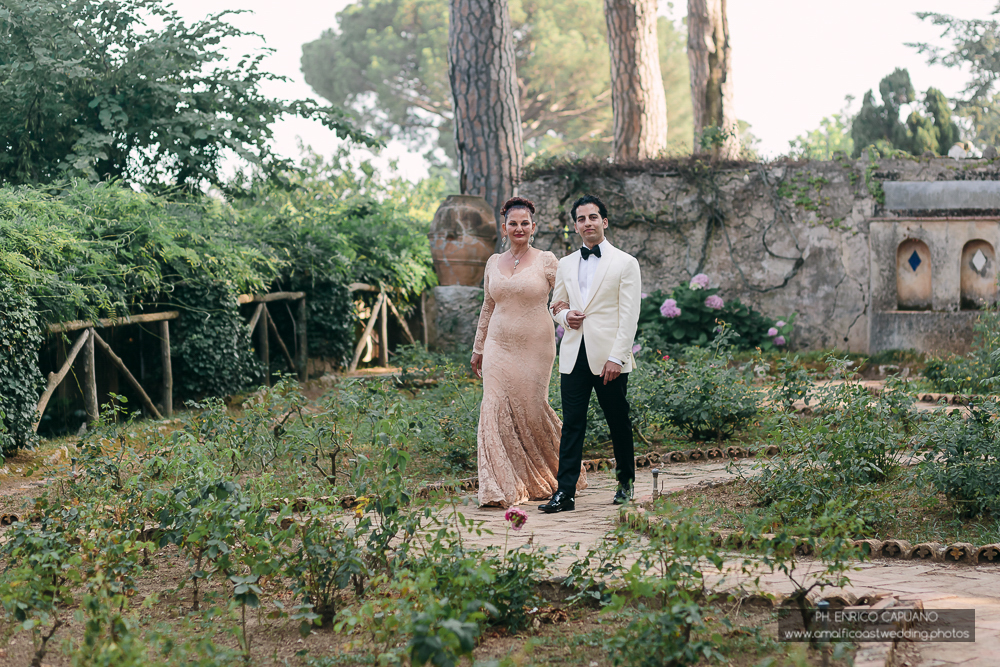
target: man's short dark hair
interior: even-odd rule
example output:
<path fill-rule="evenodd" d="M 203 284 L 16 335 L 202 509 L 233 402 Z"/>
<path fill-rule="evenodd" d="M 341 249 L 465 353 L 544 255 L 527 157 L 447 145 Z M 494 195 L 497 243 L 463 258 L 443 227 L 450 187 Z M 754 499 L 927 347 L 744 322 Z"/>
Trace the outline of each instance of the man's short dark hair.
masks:
<path fill-rule="evenodd" d="M 605 205 L 597 196 L 588 194 L 581 197 L 573 204 L 571 211 L 571 217 L 574 224 L 576 220 L 576 213 L 578 208 L 585 205 L 592 204 L 596 205 L 602 219 L 608 219 L 608 212 Z"/>

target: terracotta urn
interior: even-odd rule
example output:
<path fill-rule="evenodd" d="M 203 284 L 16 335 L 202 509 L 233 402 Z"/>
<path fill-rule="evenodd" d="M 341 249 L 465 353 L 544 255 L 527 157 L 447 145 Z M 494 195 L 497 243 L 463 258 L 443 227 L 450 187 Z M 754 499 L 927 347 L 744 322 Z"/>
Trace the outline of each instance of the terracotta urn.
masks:
<path fill-rule="evenodd" d="M 437 210 L 428 234 L 434 267 L 440 285 L 480 286 L 483 281 L 486 263 L 495 250 L 496 228 L 493 208 L 482 197 L 466 195 L 450 195 Z"/>

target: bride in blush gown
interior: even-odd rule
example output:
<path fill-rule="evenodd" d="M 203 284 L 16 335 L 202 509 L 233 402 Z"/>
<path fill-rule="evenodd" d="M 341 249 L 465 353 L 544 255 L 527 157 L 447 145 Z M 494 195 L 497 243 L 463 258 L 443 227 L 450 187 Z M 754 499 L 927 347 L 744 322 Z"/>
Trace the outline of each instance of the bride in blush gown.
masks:
<path fill-rule="evenodd" d="M 478 431 L 479 502 L 481 506 L 508 507 L 531 500 L 548 499 L 557 489 L 556 474 L 558 470 L 561 422 L 548 403 L 548 389 L 556 351 L 554 324 L 548 309 L 549 294 L 554 284 L 558 261 L 552 253 L 531 247 L 535 226 L 533 220 L 534 204 L 526 199 L 514 198 L 504 204 L 504 235 L 511 249 L 490 257 L 485 270 L 484 296 L 471 363 L 473 371 L 483 379 L 483 394 Z M 586 475 L 581 473 L 578 490 L 587 487 Z"/>

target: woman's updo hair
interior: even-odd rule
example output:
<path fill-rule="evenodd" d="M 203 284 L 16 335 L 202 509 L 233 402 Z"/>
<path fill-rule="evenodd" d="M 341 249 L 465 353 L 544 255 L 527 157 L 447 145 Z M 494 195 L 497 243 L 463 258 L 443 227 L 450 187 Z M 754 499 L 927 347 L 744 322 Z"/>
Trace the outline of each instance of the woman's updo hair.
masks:
<path fill-rule="evenodd" d="M 533 221 L 533 216 L 535 212 L 535 207 L 533 202 L 527 199 L 519 197 L 513 197 L 505 202 L 501 212 L 506 222 L 509 211 L 516 209 L 525 209 L 529 211 Z"/>

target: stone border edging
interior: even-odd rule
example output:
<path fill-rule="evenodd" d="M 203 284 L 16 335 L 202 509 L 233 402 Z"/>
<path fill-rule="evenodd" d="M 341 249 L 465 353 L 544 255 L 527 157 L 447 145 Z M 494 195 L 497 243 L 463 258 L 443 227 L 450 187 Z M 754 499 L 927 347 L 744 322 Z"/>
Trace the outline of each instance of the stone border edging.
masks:
<path fill-rule="evenodd" d="M 889 560 L 912 560 L 973 566 L 986 565 L 1000 565 L 1000 543 L 992 543 L 976 547 L 973 543 L 959 542 L 948 544 L 929 542 L 912 545 L 905 540 L 863 538 L 852 541 L 852 545 L 868 551 L 868 559 L 882 558 Z M 720 547 L 731 547 L 738 550 L 753 547 L 758 541 L 774 538 L 775 534 L 746 535 L 743 531 L 709 530 L 708 534 L 712 539 L 713 544 Z M 627 524 L 635 530 L 642 532 L 648 529 L 650 522 L 655 519 L 646 512 L 654 506 L 655 501 L 650 495 L 637 501 L 638 506 L 630 510 L 623 510 L 619 516 L 619 522 Z M 797 556 L 811 556 L 811 546 L 803 540 L 796 548 Z"/>

